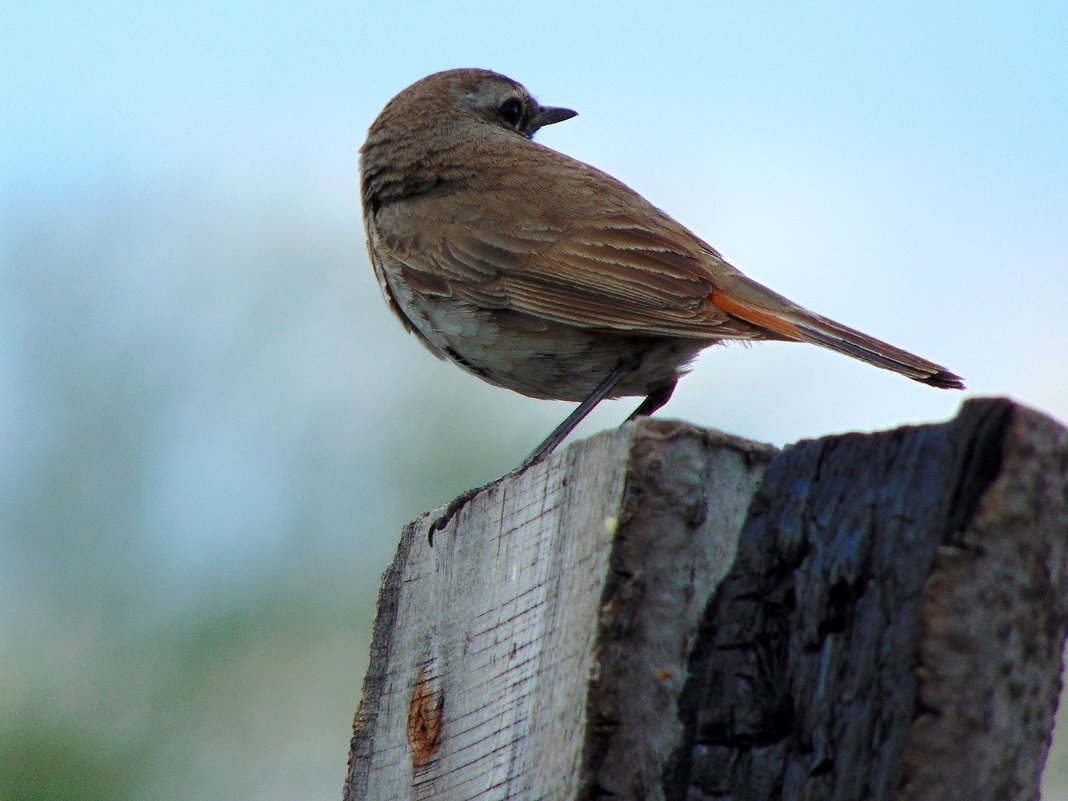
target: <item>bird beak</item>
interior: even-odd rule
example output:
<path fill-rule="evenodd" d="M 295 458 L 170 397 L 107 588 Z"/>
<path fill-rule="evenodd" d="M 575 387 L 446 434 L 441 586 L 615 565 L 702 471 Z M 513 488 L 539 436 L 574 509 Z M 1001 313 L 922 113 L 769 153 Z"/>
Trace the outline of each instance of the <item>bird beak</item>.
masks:
<path fill-rule="evenodd" d="M 549 125 L 564 121 L 577 116 L 578 112 L 570 109 L 558 107 L 540 107 L 533 121 L 535 130 L 546 125 Z"/>

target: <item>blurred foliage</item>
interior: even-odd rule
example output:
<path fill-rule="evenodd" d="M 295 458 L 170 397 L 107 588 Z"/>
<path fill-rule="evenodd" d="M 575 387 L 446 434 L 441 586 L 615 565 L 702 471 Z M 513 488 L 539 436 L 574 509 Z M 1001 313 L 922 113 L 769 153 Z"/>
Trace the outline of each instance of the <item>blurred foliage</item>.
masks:
<path fill-rule="evenodd" d="M 340 796 L 351 726 L 366 663 L 377 586 L 404 522 L 465 488 L 505 472 L 557 421 L 562 408 L 494 390 L 431 358 L 388 316 L 366 264 L 352 197 L 335 197 L 308 208 L 238 194 L 175 190 L 147 196 L 111 187 L 62 204 L 7 201 L 0 254 L 0 536 L 0 800 L 335 799 Z M 1064 777 L 1064 758 L 1057 754 L 1048 777 Z M 353 210 L 330 218 L 323 208 Z"/>
<path fill-rule="evenodd" d="M 538 418 L 516 426 L 497 415 L 514 413 L 516 400 L 505 400 L 496 411 L 479 405 L 498 396 L 430 359 L 386 312 L 364 257 L 355 214 L 324 220 L 311 210 L 233 195 L 178 191 L 147 197 L 113 188 L 63 204 L 6 203 L 0 246 L 0 574 L 0 799 L 337 799 L 343 781 L 351 724 L 363 678 L 379 579 L 407 519 L 510 466 L 539 435 Z"/>
<path fill-rule="evenodd" d="M 56 801 L 76 798 L 88 801 L 112 801 L 131 797 L 130 764 L 137 764 L 133 757 L 108 752 L 108 743 L 102 743 L 89 731 L 71 731 L 48 719 L 46 709 L 42 714 L 23 717 L 8 722 L 0 732 L 0 797 L 28 801 Z"/>
<path fill-rule="evenodd" d="M 116 637 L 83 660 L 44 670 L 61 683 L 68 672 L 85 694 L 67 700 L 66 710 L 49 704 L 65 692 L 27 692 L 31 699 L 21 708 L 4 710 L 5 727 L 0 732 L 0 799 L 119 799 L 338 797 L 356 692 L 365 666 L 373 608 L 369 601 L 333 608 L 298 597 L 265 597 L 248 607 L 219 610 L 182 626 Z"/>

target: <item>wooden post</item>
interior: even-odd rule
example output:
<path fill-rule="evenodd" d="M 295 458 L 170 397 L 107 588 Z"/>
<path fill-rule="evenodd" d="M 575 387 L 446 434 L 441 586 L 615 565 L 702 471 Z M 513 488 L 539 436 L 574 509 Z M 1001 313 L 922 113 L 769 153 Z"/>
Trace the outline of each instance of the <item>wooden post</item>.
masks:
<path fill-rule="evenodd" d="M 364 695 L 356 717 L 345 800 L 658 799 L 673 801 L 784 799 L 992 799 L 1036 799 L 1053 723 L 1068 614 L 1068 431 L 1036 412 L 993 398 L 966 403 L 959 417 L 946 424 L 825 438 L 776 449 L 673 421 L 651 419 L 578 443 L 518 477 L 478 495 L 428 547 L 429 514 L 408 527 L 384 579 Z"/>

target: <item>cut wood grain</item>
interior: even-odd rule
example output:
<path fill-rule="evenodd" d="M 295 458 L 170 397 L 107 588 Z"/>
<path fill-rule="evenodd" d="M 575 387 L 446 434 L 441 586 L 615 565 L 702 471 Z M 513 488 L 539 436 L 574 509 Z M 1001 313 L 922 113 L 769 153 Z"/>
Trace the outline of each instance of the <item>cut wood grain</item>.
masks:
<path fill-rule="evenodd" d="M 382 801 L 417 799 L 664 799 L 670 801 L 777 799 L 1036 799 L 1055 709 L 1068 608 L 1068 431 L 1037 413 L 1001 400 L 970 401 L 951 423 L 802 442 L 783 451 L 672 421 L 645 420 L 573 445 L 540 465 L 477 496 L 428 547 L 426 533 L 432 513 L 409 525 L 384 580 L 363 697 L 356 719 L 344 798 Z"/>

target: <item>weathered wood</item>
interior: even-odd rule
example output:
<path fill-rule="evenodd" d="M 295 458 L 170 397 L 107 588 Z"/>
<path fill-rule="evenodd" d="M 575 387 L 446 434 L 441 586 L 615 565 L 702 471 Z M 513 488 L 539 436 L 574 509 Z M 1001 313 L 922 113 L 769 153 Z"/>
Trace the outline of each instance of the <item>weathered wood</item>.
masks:
<path fill-rule="evenodd" d="M 642 775 L 670 754 L 682 732 L 673 701 L 682 687 L 693 636 L 711 590 L 729 568 L 745 510 L 773 449 L 675 423 L 657 420 L 595 437 L 569 448 L 511 481 L 475 497 L 428 548 L 426 534 L 430 514 L 408 528 L 384 580 L 369 670 L 356 723 L 347 799 L 523 799 L 576 797 L 587 781 L 586 754 Z M 628 740 L 623 748 L 608 748 L 609 736 Z"/>
<path fill-rule="evenodd" d="M 670 421 L 651 420 L 588 440 L 476 498 L 428 548 L 425 535 L 432 514 L 409 526 L 384 581 L 371 658 L 353 739 L 345 799 L 667 799 L 1035 799 L 1052 725 L 1068 611 L 1068 432 L 1043 416 L 1001 400 L 972 401 L 952 423 L 801 443 L 775 455 L 774 449 Z"/>
<path fill-rule="evenodd" d="M 1066 617 L 1065 557 L 1068 535 L 1068 433 L 1054 423 L 1004 401 L 969 402 L 957 419 L 946 425 L 902 429 L 873 436 L 852 435 L 800 443 L 772 463 L 751 508 L 734 567 L 709 607 L 691 665 L 691 677 L 681 706 L 688 731 L 666 797 L 682 799 L 1035 799 L 1055 712 Z"/>

